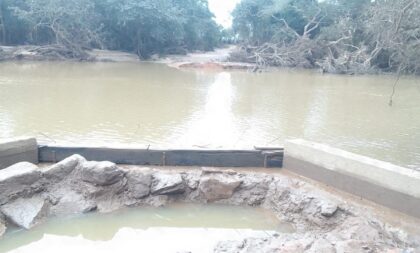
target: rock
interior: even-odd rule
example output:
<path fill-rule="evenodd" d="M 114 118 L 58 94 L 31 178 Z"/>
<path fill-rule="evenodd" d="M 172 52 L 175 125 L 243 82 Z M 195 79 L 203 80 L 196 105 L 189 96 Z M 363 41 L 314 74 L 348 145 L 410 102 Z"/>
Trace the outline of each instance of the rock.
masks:
<path fill-rule="evenodd" d="M 256 252 L 263 253 L 301 253 L 306 252 L 310 248 L 313 243 L 313 239 L 309 238 L 295 238 L 285 235 L 280 239 L 269 237 L 265 238 L 261 237 L 246 238 L 240 241 L 230 241 L 220 242 L 215 246 L 214 252 L 221 253 L 252 253 Z"/>
<path fill-rule="evenodd" d="M 63 160 L 58 163 L 51 166 L 41 171 L 43 175 L 46 179 L 51 180 L 58 180 L 58 181 L 62 180 L 76 168 L 86 162 L 85 158 L 81 156 L 76 154 L 69 157 Z"/>
<path fill-rule="evenodd" d="M 162 207 L 166 205 L 167 205 L 168 201 L 169 201 L 169 197 L 166 195 L 159 195 L 157 196 L 151 196 L 151 197 L 147 199 L 147 201 L 145 202 L 154 207 Z"/>
<path fill-rule="evenodd" d="M 155 173 L 153 176 L 152 184 L 151 189 L 151 193 L 155 195 L 175 194 L 179 193 L 183 193 L 185 190 L 185 185 L 181 175 L 176 173 L 174 174 Z"/>
<path fill-rule="evenodd" d="M 21 197 L 25 197 L 29 196 L 35 192 L 42 190 L 42 184 L 40 181 L 41 173 L 36 165 L 26 162 L 21 162 L 4 169 L 0 171 L 0 205 L 5 203 L 19 196 Z"/>
<path fill-rule="evenodd" d="M 21 198 L 2 206 L 1 209 L 2 213 L 6 216 L 6 218 L 15 224 L 25 229 L 29 229 L 40 223 L 44 219 L 48 213 L 48 205 L 44 199 L 40 197 L 35 197 L 27 199 Z"/>
<path fill-rule="evenodd" d="M 190 173 L 183 173 L 183 176 L 182 174 L 185 183 L 188 187 L 188 188 L 192 190 L 196 190 L 198 187 L 201 175 L 199 174 L 201 173 L 192 172 L 188 172 Z"/>
<path fill-rule="evenodd" d="M 240 185 L 242 181 L 237 178 L 238 177 L 229 176 L 222 174 L 213 174 L 215 175 L 203 176 L 200 181 L 199 186 L 200 193 L 204 196 L 207 201 L 213 201 L 230 198 L 235 190 Z"/>
<path fill-rule="evenodd" d="M 416 253 L 418 252 L 413 250 L 415 249 L 410 250 L 412 249 L 407 249 L 403 250 L 395 248 L 391 249 L 387 249 L 382 253 Z"/>
<path fill-rule="evenodd" d="M 4 218 L 2 214 L 0 212 L 0 239 L 3 236 L 6 231 L 7 228 L 5 223 L 6 223 Z"/>
<path fill-rule="evenodd" d="M 152 182 L 152 176 L 151 174 L 146 172 L 147 173 L 137 170 L 130 170 L 126 175 L 128 180 L 127 183 L 128 183 L 128 187 L 129 195 L 134 198 L 139 199 L 148 196 L 150 193 L 150 189 Z"/>
<path fill-rule="evenodd" d="M 82 164 L 81 169 L 81 177 L 83 181 L 96 185 L 101 186 L 106 186 L 111 185 L 123 179 L 124 175 L 124 171 L 116 166 L 116 164 L 108 161 L 100 162 L 93 161 L 89 161 Z"/>
<path fill-rule="evenodd" d="M 111 162 L 86 162 L 83 157 L 75 155 L 66 159 L 59 163 L 43 170 L 38 169 L 35 165 L 26 163 L 18 164 L 13 170 L 0 171 L 0 196 L 4 197 L 0 206 L 0 235 L 4 233 L 6 221 L 16 223 L 22 227 L 29 228 L 39 223 L 47 214 L 58 217 L 92 211 L 105 212 L 113 211 L 128 206 L 141 206 L 150 205 L 156 207 L 164 206 L 173 201 L 179 201 L 185 203 L 202 203 L 215 201 L 227 204 L 249 206 L 261 206 L 274 211 L 281 221 L 292 222 L 293 229 L 282 233 L 254 235 L 242 233 L 233 238 L 226 238 L 234 241 L 220 243 L 214 252 L 269 253 L 284 252 L 383 252 L 387 249 L 415 249 L 420 241 L 418 237 L 410 237 L 411 232 L 405 233 L 403 227 L 394 228 L 376 220 L 373 213 L 332 195 L 307 183 L 302 183 L 296 178 L 291 178 L 283 174 L 243 173 L 230 172 L 221 169 L 185 170 L 181 171 L 155 170 L 134 167 L 126 168 L 119 168 Z"/>
<path fill-rule="evenodd" d="M 123 198 L 121 198 L 117 195 L 112 195 L 114 196 L 106 196 L 108 197 L 101 199 L 103 200 L 99 200 L 97 204 L 97 208 L 91 211 L 97 211 L 101 213 L 108 213 L 116 211 L 124 207 L 125 207 L 125 202 Z"/>
<path fill-rule="evenodd" d="M 363 242 L 356 240 L 347 240 L 345 241 L 340 241 L 335 243 L 335 247 L 336 253 L 361 253 L 374 252 L 374 251 L 367 249 Z"/>
<path fill-rule="evenodd" d="M 282 244 L 282 247 L 278 249 L 279 250 L 275 252 L 284 253 L 295 253 L 304 252 L 310 247 L 313 242 L 311 239 L 309 239 L 303 238 L 303 239 L 288 241 Z"/>
<path fill-rule="evenodd" d="M 264 175 L 263 176 L 257 175 L 253 175 L 249 177 L 248 176 L 244 177 L 242 182 L 232 197 L 232 201 L 238 204 L 246 204 L 252 206 L 256 206 L 261 204 L 264 200 L 269 189 L 269 186 L 273 177 Z"/>
<path fill-rule="evenodd" d="M 327 253 L 335 253 L 335 249 L 333 245 L 329 242 L 327 240 L 320 238 L 322 239 L 315 240 L 311 246 L 309 250 L 305 251 L 305 253 L 320 253 L 318 252 Z"/>
<path fill-rule="evenodd" d="M 343 240 L 348 240 L 369 241 L 374 242 L 381 239 L 381 234 L 385 234 L 380 227 L 375 227 L 373 223 L 361 217 L 350 217 L 343 222 L 340 227 L 333 231 Z"/>
<path fill-rule="evenodd" d="M 335 214 L 338 209 L 338 206 L 334 203 L 326 201 L 323 201 L 321 204 L 321 210 L 320 212 L 322 216 L 327 217 L 331 217 Z"/>
<path fill-rule="evenodd" d="M 245 252 L 245 250 L 243 250 L 245 245 L 245 240 L 240 241 L 236 241 L 230 240 L 232 241 L 222 241 L 217 243 L 213 251 L 215 253 L 230 253 L 228 252 L 238 253 Z"/>
<path fill-rule="evenodd" d="M 62 189 L 61 188 L 62 192 L 59 191 L 55 192 L 56 195 L 52 197 L 58 200 L 58 202 L 55 206 L 51 207 L 51 213 L 56 216 L 62 216 L 75 214 L 86 213 L 97 209 L 97 204 L 92 200 L 85 199 L 82 195 L 70 190 L 66 189 Z"/>

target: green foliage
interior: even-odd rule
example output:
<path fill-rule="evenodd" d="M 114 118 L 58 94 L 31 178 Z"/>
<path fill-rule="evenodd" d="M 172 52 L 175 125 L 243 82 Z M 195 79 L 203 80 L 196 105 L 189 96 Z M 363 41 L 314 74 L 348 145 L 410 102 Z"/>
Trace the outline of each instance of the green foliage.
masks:
<path fill-rule="evenodd" d="M 141 57 L 146 58 L 153 54 L 178 53 L 184 53 L 189 50 L 212 50 L 220 41 L 220 29 L 213 19 L 213 14 L 208 10 L 207 0 L 2 0 L 0 16 L 6 18 L 5 27 L 6 34 L 2 44 L 59 44 L 76 51 L 81 49 L 92 48 L 105 48 L 135 52 Z M 2 23 L 0 18 L 0 28 Z"/>
<path fill-rule="evenodd" d="M 317 12 L 319 9 L 318 3 L 313 0 L 242 0 L 233 13 L 233 28 L 239 35 L 241 39 L 252 44 L 261 44 L 267 41 L 290 41 L 295 37 L 293 34 L 287 33 L 277 28 L 285 26 L 285 23 L 295 32 L 300 35 L 303 35 L 305 26 L 309 21 Z M 320 30 L 318 29 L 309 35 L 313 36 Z"/>
<path fill-rule="evenodd" d="M 10 8 L 15 7 L 25 7 L 25 0 L 0 0 L 0 43 L 13 45 L 18 44 L 27 39 L 29 31 L 29 26 L 23 21 L 19 19 L 15 16 L 13 12 Z"/>

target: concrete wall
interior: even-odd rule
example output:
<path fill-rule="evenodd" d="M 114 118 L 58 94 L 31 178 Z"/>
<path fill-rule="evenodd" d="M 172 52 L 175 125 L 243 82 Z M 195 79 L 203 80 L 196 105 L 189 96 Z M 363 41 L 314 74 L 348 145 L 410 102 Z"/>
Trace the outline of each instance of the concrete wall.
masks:
<path fill-rule="evenodd" d="M 58 146 L 41 146 L 39 149 L 39 158 L 40 162 L 58 162 L 71 155 L 76 154 L 80 154 L 89 160 L 104 161 L 110 161 L 120 164 L 172 166 L 203 166 L 226 167 L 282 167 L 283 150 L 190 150 L 169 150 L 147 149 L 124 148 L 110 147 L 80 147 Z"/>
<path fill-rule="evenodd" d="M 302 140 L 292 140 L 285 143 L 283 166 L 286 169 L 329 185 L 377 203 L 403 212 L 410 215 L 420 218 L 420 172 L 373 159 L 334 148 L 324 145 Z"/>
<path fill-rule="evenodd" d="M 37 142 L 35 138 L 21 138 L 19 139 L 14 139 L 0 140 L 0 169 L 3 169 L 9 166 L 19 162 L 25 161 L 33 163 L 38 163 L 38 147 Z"/>

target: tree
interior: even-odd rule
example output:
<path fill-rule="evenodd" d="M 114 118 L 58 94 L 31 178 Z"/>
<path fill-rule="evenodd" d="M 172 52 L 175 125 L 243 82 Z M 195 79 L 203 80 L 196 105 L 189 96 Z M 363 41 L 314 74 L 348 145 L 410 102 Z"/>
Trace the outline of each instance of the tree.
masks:
<path fill-rule="evenodd" d="M 137 53 L 139 57 L 146 58 L 153 54 L 184 53 L 189 50 L 211 50 L 220 43 L 220 29 L 213 19 L 213 14 L 208 10 L 207 0 L 1 0 L 0 18 L 6 17 L 6 22 L 0 21 L 1 31 L 7 35 L 0 35 L 5 44 L 22 44 L 49 45 L 67 50 L 69 57 L 83 58 L 87 57 L 86 49 L 95 48 L 105 48 L 128 51 Z M 8 27 L 7 32 L 4 25 Z"/>
<path fill-rule="evenodd" d="M 244 45 L 238 55 L 243 54 L 242 59 L 247 59 L 261 65 L 272 65 L 293 67 L 320 68 L 326 72 L 343 73 L 362 73 L 384 71 L 388 71 L 419 74 L 420 68 L 420 0 L 355 0 L 351 1 L 341 0 L 328 0 L 320 2 L 312 0 L 245 0 L 234 10 L 234 29 L 240 37 Z"/>

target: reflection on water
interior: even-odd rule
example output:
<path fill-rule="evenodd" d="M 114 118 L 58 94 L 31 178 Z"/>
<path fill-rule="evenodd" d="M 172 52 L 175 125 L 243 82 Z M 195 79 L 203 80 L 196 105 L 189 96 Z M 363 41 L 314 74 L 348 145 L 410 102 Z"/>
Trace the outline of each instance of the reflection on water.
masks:
<path fill-rule="evenodd" d="M 203 147 L 222 148 L 227 141 L 234 144 L 235 138 L 238 138 L 239 131 L 236 127 L 235 122 L 235 116 L 232 111 L 235 95 L 234 87 L 232 86 L 231 75 L 232 74 L 225 72 L 215 74 L 215 79 L 208 87 L 207 93 L 203 102 L 203 107 L 192 116 L 193 120 L 186 123 L 187 125 L 182 129 L 189 134 L 182 135 L 180 139 L 176 136 L 173 137 L 173 142 L 179 145 L 187 144 L 188 145 L 198 147 Z"/>
<path fill-rule="evenodd" d="M 212 249 L 216 241 L 238 238 L 246 234 L 254 236 L 266 235 L 272 231 L 287 233 L 295 231 L 290 224 L 280 222 L 272 212 L 260 208 L 240 207 L 217 205 L 174 204 L 164 208 L 132 208 L 108 214 L 89 214 L 84 216 L 61 220 L 52 220 L 29 231 L 9 231 L 4 238 L 0 240 L 0 252 L 35 252 L 76 252 L 133 252 L 176 252 L 176 248 L 188 245 L 189 249 L 199 248 L 201 252 Z M 163 246 L 161 242 L 166 242 Z"/>
<path fill-rule="evenodd" d="M 173 69 L 160 64 L 112 63 L 0 63 L 0 138 L 4 138 L 22 135 L 34 135 L 45 141 L 94 145 L 117 143 L 149 145 L 156 147 L 186 148 L 191 147 L 224 148 L 251 148 L 255 146 L 282 145 L 285 139 L 298 137 L 334 145 L 348 150 L 410 167 L 420 167 L 420 80 L 413 78 L 402 78 L 398 85 L 393 108 L 387 105 L 394 79 L 386 76 L 351 76 L 323 75 L 313 72 L 284 70 L 275 72 L 256 74 L 243 72 L 185 71 Z"/>

